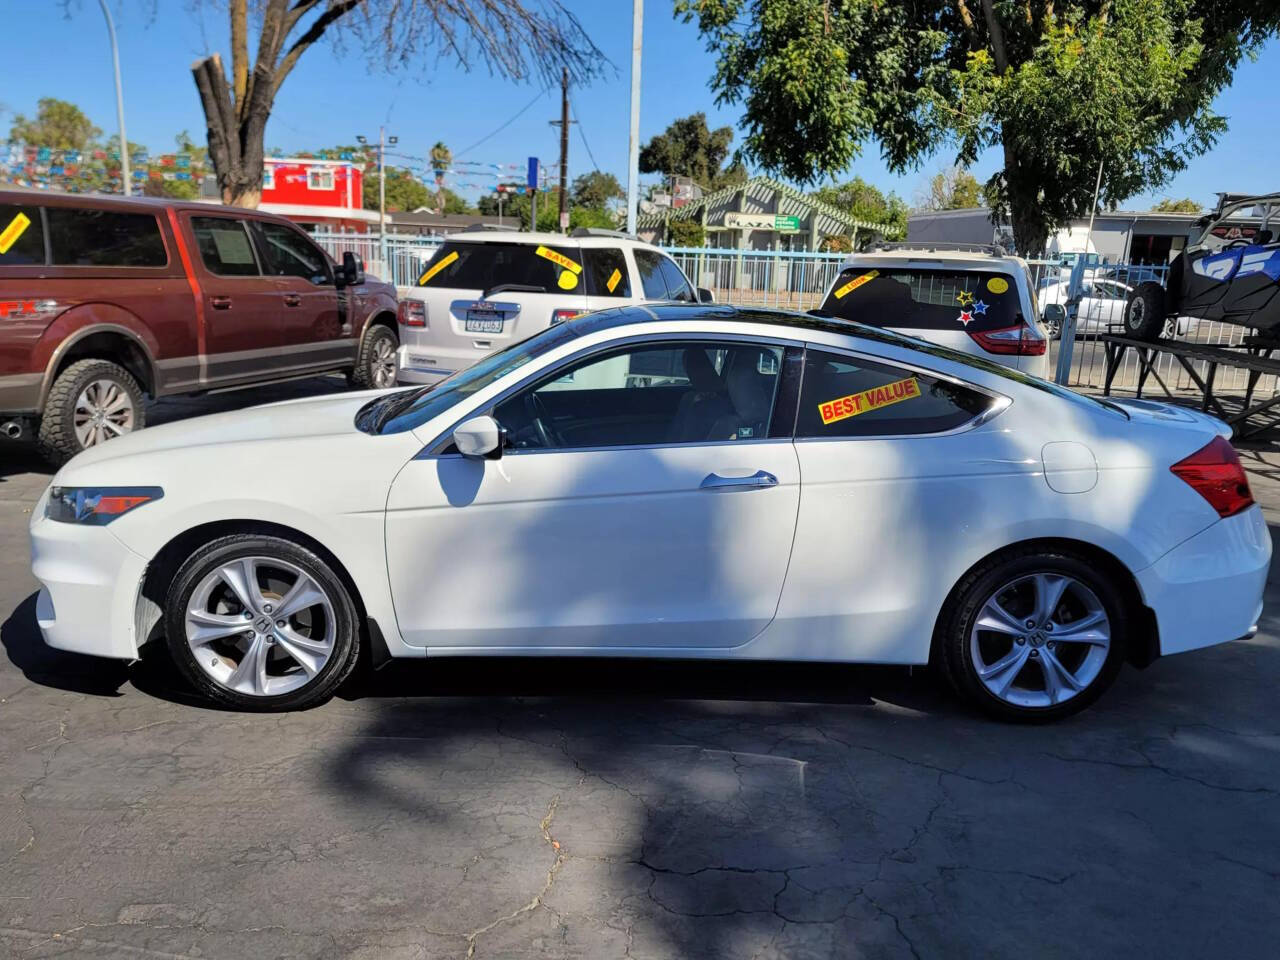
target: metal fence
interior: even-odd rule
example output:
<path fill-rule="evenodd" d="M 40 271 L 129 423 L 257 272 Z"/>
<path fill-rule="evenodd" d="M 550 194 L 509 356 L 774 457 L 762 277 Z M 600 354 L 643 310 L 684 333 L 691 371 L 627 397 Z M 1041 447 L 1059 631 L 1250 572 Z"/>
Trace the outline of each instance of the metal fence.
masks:
<path fill-rule="evenodd" d="M 1076 317 L 1070 368 L 1066 373 L 1066 385 L 1089 391 L 1101 391 L 1105 376 L 1105 349 L 1100 334 L 1121 331 L 1124 307 L 1130 290 L 1145 280 L 1164 281 L 1168 265 L 1105 263 L 1068 265 L 1059 260 L 1037 259 L 1028 262 L 1039 315 L 1050 304 L 1070 306 Z M 818 306 L 838 274 L 846 254 L 704 248 L 666 248 L 694 285 L 711 289 L 717 302 L 805 311 Z M 391 234 L 385 236 L 317 232 L 314 239 L 338 259 L 347 249 L 362 257 L 370 274 L 403 286 L 412 285 L 442 241 L 438 238 Z M 1166 331 L 1181 341 L 1237 347 L 1251 331 L 1235 325 L 1181 318 Z M 1194 381 L 1172 355 L 1161 354 L 1153 370 L 1174 391 L 1196 392 Z M 1113 381 L 1112 388 L 1121 393 L 1135 390 L 1139 371 L 1136 354 L 1129 350 Z M 1218 371 L 1214 391 L 1221 394 L 1244 393 L 1248 378 L 1247 371 L 1223 368 Z M 1258 399 L 1271 395 L 1280 387 L 1276 377 L 1263 376 L 1254 389 Z M 1061 344 L 1055 340 L 1050 351 L 1051 370 L 1055 368 Z M 1203 380 L 1206 375 L 1206 362 L 1192 363 Z M 1147 389 L 1160 391 L 1154 379 L 1148 379 Z"/>

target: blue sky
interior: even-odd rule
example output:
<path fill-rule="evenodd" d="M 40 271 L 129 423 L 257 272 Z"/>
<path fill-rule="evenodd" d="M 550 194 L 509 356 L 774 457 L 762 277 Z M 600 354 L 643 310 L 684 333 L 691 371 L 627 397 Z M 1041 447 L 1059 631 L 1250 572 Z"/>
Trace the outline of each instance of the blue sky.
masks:
<path fill-rule="evenodd" d="M 402 153 L 423 156 L 437 139 L 459 152 L 494 131 L 538 95 L 539 87 L 500 82 L 481 70 L 469 73 L 448 62 L 392 72 L 367 64 L 352 43 L 343 55 L 322 44 L 307 52 L 280 92 L 267 132 L 267 145 L 288 152 L 352 141 L 357 133 L 376 138 L 379 122 L 399 136 Z M 109 0 L 119 34 L 129 139 L 158 152 L 172 150 L 173 136 L 185 127 L 199 143 L 205 126 L 189 68 L 205 52 L 219 51 L 229 61 L 226 17 L 214 3 L 193 4 L 182 0 Z M 33 113 L 39 96 L 52 96 L 78 103 L 107 134 L 115 132 L 115 107 L 104 21 L 95 0 L 71 0 L 69 19 L 54 0 L 0 0 L 8 36 L 24 41 L 7 45 L 5 81 L 0 88 L 0 131 L 6 130 L 13 113 Z M 1230 129 L 1213 154 L 1200 158 L 1156 197 L 1134 197 L 1123 206 L 1142 209 L 1161 196 L 1190 196 L 1208 206 L 1217 190 L 1268 192 L 1280 188 L 1273 177 L 1280 133 L 1274 121 L 1275 77 L 1280 75 L 1280 42 L 1272 40 L 1255 63 L 1245 63 L 1216 106 L 1229 119 Z M 618 70 L 589 87 L 572 91 L 576 113 L 596 164 L 591 163 L 576 127 L 570 147 L 570 175 L 598 166 L 626 180 L 631 0 L 568 0 L 589 34 Z M 707 85 L 715 63 L 692 27 L 673 20 L 670 0 L 647 0 L 642 75 L 641 142 L 662 131 L 673 118 L 702 110 L 712 125 L 736 125 L 738 110 L 716 106 Z M 458 159 L 521 164 L 531 154 L 552 162 L 558 155 L 557 129 L 547 123 L 560 115 L 557 89 L 548 91 L 503 131 Z M 913 173 L 891 175 L 872 146 L 848 171 L 911 200 L 930 174 L 950 163 L 951 155 L 944 150 Z M 983 158 L 973 172 L 984 180 L 998 164 L 995 155 Z"/>

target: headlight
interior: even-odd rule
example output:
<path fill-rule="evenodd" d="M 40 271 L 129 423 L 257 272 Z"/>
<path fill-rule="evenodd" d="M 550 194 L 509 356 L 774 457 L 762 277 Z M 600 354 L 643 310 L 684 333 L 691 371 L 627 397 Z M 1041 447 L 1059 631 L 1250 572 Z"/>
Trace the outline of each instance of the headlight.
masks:
<path fill-rule="evenodd" d="M 95 525 L 105 525 L 120 516 L 138 507 L 163 497 L 163 490 L 158 487 L 52 487 L 46 506 L 45 515 L 48 519 L 61 522 Z"/>

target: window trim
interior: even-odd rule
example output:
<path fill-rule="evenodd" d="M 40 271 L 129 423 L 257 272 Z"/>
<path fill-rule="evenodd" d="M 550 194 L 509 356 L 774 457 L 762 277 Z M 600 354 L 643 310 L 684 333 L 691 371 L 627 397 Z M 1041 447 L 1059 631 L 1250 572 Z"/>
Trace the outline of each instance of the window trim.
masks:
<path fill-rule="evenodd" d="M 264 163 L 262 190 L 274 190 L 275 186 L 274 179 L 275 165 L 270 163 Z"/>
<path fill-rule="evenodd" d="M 336 281 L 336 265 L 332 258 L 302 229 L 293 223 L 281 223 L 275 220 L 262 218 L 244 218 L 259 258 L 260 274 L 262 278 L 278 280 L 295 280 L 308 283 L 315 287 L 334 286 Z M 273 226 L 290 231 L 300 236 L 320 255 L 321 261 L 325 265 L 326 280 L 318 284 L 314 279 L 295 274 L 280 274 L 268 271 L 271 266 L 271 251 L 266 233 L 266 226 Z"/>
<path fill-rule="evenodd" d="M 1012 405 L 1012 398 L 993 389 L 972 383 L 956 376 L 891 358 L 874 355 L 853 349 L 812 342 L 805 342 L 805 362 L 802 368 L 798 398 L 803 397 L 804 377 L 809 351 L 842 355 L 865 362 L 892 367 L 938 380 L 942 380 L 989 397 L 992 402 L 988 409 L 961 424 L 947 430 L 921 433 L 799 437 L 795 434 L 798 423 L 799 399 L 797 401 L 797 419 L 790 436 L 795 443 L 900 440 L 945 437 L 967 432 L 988 423 Z"/>
<path fill-rule="evenodd" d="M 646 334 L 597 344 L 582 348 L 532 373 L 479 407 L 475 407 L 456 419 L 428 443 L 414 458 L 420 460 L 430 460 L 463 457 L 460 453 L 443 452 L 451 444 L 453 431 L 468 419 L 487 414 L 527 386 L 560 368 L 574 364 L 578 359 L 643 343 L 715 340 L 736 343 L 753 343 L 780 348 L 783 352 L 778 377 L 780 391 L 787 347 L 805 348 L 804 342 L 755 335 L 679 332 L 663 334 Z M 794 424 L 786 437 L 767 436 L 746 440 L 675 442 L 547 449 L 503 450 L 503 456 L 538 454 L 555 454 L 623 450 L 681 448 L 730 445 L 740 447 L 745 444 L 792 442 L 794 438 Z M 775 394 L 775 416 L 777 411 Z"/>
<path fill-rule="evenodd" d="M 193 213 L 188 222 L 192 237 L 196 239 L 195 248 L 196 256 L 205 273 L 222 280 L 260 280 L 268 278 L 263 268 L 262 254 L 258 247 L 254 233 L 250 226 L 250 220 L 246 218 L 216 214 L 208 215 L 201 213 Z M 257 270 L 256 274 L 224 274 L 216 272 L 205 261 L 203 255 L 200 251 L 195 222 L 197 219 L 210 220 L 218 220 L 239 223 L 248 240 Z"/>
<path fill-rule="evenodd" d="M 97 278 L 107 279 L 137 276 L 137 272 L 163 274 L 170 272 L 178 267 L 167 230 L 171 227 L 170 221 L 161 214 L 89 203 L 80 205 L 68 203 L 49 204 L 44 202 L 41 206 L 41 225 L 45 232 L 46 268 L 51 271 L 72 270 L 71 278 L 90 271 L 98 271 Z M 102 264 L 54 264 L 52 253 L 53 248 L 48 214 L 50 210 L 70 210 L 74 212 L 98 212 L 153 217 L 165 256 L 164 264 L 140 265 Z M 61 277 L 56 273 L 48 273 L 45 277 L 52 279 Z M 120 275 L 113 271 L 123 271 Z"/>
<path fill-rule="evenodd" d="M 308 191 L 330 192 L 336 189 L 336 180 L 333 169 L 328 167 L 308 167 L 307 174 L 307 187 Z M 327 178 L 328 185 L 316 185 L 312 180 L 322 180 Z"/>

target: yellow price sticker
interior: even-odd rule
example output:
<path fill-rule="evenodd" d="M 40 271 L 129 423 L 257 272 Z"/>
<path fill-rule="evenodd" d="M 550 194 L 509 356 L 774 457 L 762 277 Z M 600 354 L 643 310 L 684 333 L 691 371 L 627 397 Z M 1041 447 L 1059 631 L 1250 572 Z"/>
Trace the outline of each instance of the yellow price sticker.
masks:
<path fill-rule="evenodd" d="M 836 299 L 842 299 L 847 295 L 878 276 L 880 272 L 873 270 L 851 280 L 833 292 Z"/>
<path fill-rule="evenodd" d="M 579 279 L 578 274 L 568 270 L 565 270 L 560 273 L 557 283 L 561 290 L 574 290 L 578 285 Z"/>
<path fill-rule="evenodd" d="M 607 290 L 610 293 L 614 292 L 623 277 L 620 269 L 615 268 L 608 280 L 606 284 Z"/>
<path fill-rule="evenodd" d="M 560 266 L 564 269 L 572 271 L 575 274 L 581 273 L 583 268 L 580 264 L 570 258 L 551 249 L 545 246 L 540 245 L 535 250 L 536 254 Z"/>
<path fill-rule="evenodd" d="M 419 286 L 425 285 L 435 276 L 458 259 L 459 255 L 456 251 L 452 251 L 447 255 L 426 270 L 420 277 L 418 283 Z"/>
<path fill-rule="evenodd" d="M 20 211 L 0 234 L 0 255 L 7 254 L 13 246 L 30 225 L 31 221 L 29 217 Z"/>

